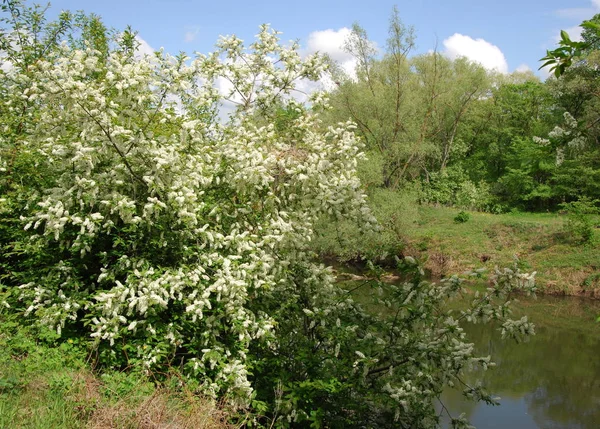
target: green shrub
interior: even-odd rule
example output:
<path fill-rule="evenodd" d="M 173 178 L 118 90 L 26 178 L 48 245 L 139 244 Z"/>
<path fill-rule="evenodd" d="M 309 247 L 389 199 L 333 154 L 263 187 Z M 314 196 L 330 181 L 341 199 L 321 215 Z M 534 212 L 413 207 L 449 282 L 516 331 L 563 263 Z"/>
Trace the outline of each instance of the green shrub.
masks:
<path fill-rule="evenodd" d="M 370 151 L 366 153 L 366 159 L 359 161 L 357 167 L 357 172 L 362 184 L 368 192 L 375 190 L 383 186 L 384 182 L 383 175 L 383 171 L 385 163 L 384 160 L 384 156 L 378 151 Z"/>
<path fill-rule="evenodd" d="M 354 220 L 366 232 L 375 225 L 356 174 L 356 162 L 362 158 L 361 147 L 350 122 L 320 131 L 320 115 L 326 101 L 322 92 L 311 95 L 310 106 L 289 97 L 295 79 L 318 79 L 325 65 L 318 55 L 301 58 L 296 45 L 282 47 L 276 32 L 264 24 L 251 47 L 245 48 L 236 36 L 221 39 L 214 54 L 193 59 L 161 53 L 141 57 L 136 54 L 136 36 L 130 31 L 116 34 L 107 50 L 94 49 L 93 41 L 55 46 L 42 58 L 21 58 L 35 51 L 13 48 L 6 54 L 16 67 L 0 70 L 2 104 L 21 107 L 0 110 L 0 129 L 11 129 L 11 123 L 22 121 L 20 133 L 2 135 L 0 161 L 9 160 L 0 170 L 0 186 L 8 190 L 0 202 L 0 234 L 8 250 L 1 255 L 0 306 L 52 331 L 61 338 L 88 343 L 96 352 L 98 363 L 102 368 L 132 368 L 166 374 L 176 364 L 185 379 L 203 380 L 198 389 L 210 396 L 223 396 L 240 405 L 249 405 L 252 395 L 248 350 L 251 342 L 274 342 L 275 319 L 256 304 L 262 294 L 292 280 L 294 267 L 301 267 L 307 275 L 316 275 L 326 269 L 313 262 L 307 248 L 315 219 L 320 216 Z M 230 113 L 229 120 L 218 120 L 219 107 L 232 95 L 218 93 L 215 82 L 223 76 L 249 101 Z M 41 12 L 29 16 L 26 10 L 11 17 L 24 26 L 37 22 L 31 32 L 44 28 Z M 1 32 L 1 46 L 14 46 L 9 32 Z M 15 185 L 15 179 L 29 174 L 44 176 Z M 12 1 L 4 10 L 12 14 L 19 2 Z"/>
<path fill-rule="evenodd" d="M 597 221 L 597 215 L 600 214 L 600 200 L 593 200 L 587 197 L 583 197 L 576 201 L 561 204 L 560 206 L 566 213 L 566 220 L 563 227 L 566 234 L 569 239 L 581 243 L 593 243 L 595 240 L 595 228 Z"/>
<path fill-rule="evenodd" d="M 459 223 L 463 223 L 467 222 L 470 218 L 470 215 L 467 213 L 463 211 L 460 211 L 454 218 L 454 222 Z"/>
<path fill-rule="evenodd" d="M 496 205 L 493 203 L 488 184 L 483 181 L 477 184 L 473 183 L 465 172 L 459 167 L 450 167 L 440 172 L 431 173 L 427 182 L 422 182 L 422 189 L 420 199 L 424 202 L 451 206 L 474 210 L 488 211 L 497 209 Z"/>
<path fill-rule="evenodd" d="M 376 231 L 361 232 L 357 224 L 347 221 L 339 221 L 329 218 L 322 218 L 316 227 L 316 235 L 312 245 L 313 249 L 321 255 L 332 256 L 341 261 L 365 261 L 369 260 L 381 262 L 385 261 L 394 264 L 394 256 L 401 256 L 405 247 L 406 239 L 404 231 L 410 228 L 419 218 L 417 198 L 417 193 L 409 188 L 397 191 L 390 190 L 385 188 L 377 188 L 370 191 L 369 204 L 373 213 L 379 222 L 380 228 Z"/>

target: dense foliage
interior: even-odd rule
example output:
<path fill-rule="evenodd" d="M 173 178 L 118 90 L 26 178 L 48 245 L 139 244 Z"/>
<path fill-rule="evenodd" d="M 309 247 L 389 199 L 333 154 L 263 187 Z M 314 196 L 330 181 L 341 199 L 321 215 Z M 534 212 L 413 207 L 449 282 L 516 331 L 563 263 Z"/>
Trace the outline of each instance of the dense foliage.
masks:
<path fill-rule="evenodd" d="M 390 287 L 375 281 L 373 302 L 386 312 L 365 312 L 335 280 L 330 269 L 316 262 L 310 247 L 316 221 L 325 217 L 354 221 L 365 234 L 377 228 L 357 177 L 357 164 L 362 155 L 354 124 L 343 121 L 327 127 L 320 120 L 328 99 L 317 91 L 306 105 L 291 97 L 298 79 L 318 80 L 326 66 L 319 56 L 300 57 L 297 45 L 281 46 L 276 32 L 264 25 L 250 47 L 234 36 L 221 38 L 214 53 L 190 58 L 157 52 L 154 56 L 140 56 L 134 32 L 108 32 L 98 17 L 63 13 L 56 23 L 47 23 L 41 7 L 27 8 L 15 0 L 4 0 L 3 10 L 0 127 L 0 231 L 2 242 L 0 289 L 2 310 L 89 347 L 99 366 L 148 371 L 158 379 L 167 371 L 175 371 L 199 393 L 221 398 L 255 412 L 255 423 L 285 427 L 299 425 L 350 427 L 379 426 L 422 428 L 437 425 L 439 417 L 434 403 L 446 386 L 456 386 L 473 400 L 495 401 L 481 386 L 468 386 L 460 375 L 469 365 L 491 366 L 490 358 L 476 356 L 458 321 L 498 321 L 504 335 L 520 338 L 534 331 L 526 319 L 511 321 L 508 301 L 516 290 L 534 291 L 533 276 L 511 269 L 497 271 L 487 292 L 473 298 L 471 307 L 459 313 L 445 309 L 446 300 L 464 291 L 457 276 L 437 285 L 426 281 L 417 263 L 409 257 L 399 262 L 408 282 Z M 437 163 L 443 166 L 454 142 L 456 116 L 437 118 L 449 134 L 440 137 Z M 216 81 L 227 82 L 225 93 L 218 91 Z M 449 70 L 470 65 L 448 63 Z M 467 425 L 463 418 L 455 419 L 456 427 Z"/>
<path fill-rule="evenodd" d="M 350 118 L 357 124 L 359 134 L 365 142 L 371 165 L 366 171 L 379 170 L 378 185 L 397 190 L 418 182 L 422 188 L 421 201 L 494 212 L 516 210 L 557 210 L 560 204 L 584 197 L 596 199 L 600 196 L 598 129 L 598 18 L 583 22 L 583 42 L 572 42 L 564 32 L 560 47 L 548 53 L 546 65 L 555 65 L 558 78 L 550 78 L 543 84 L 530 72 L 505 75 L 488 70 L 464 58 L 452 60 L 435 51 L 422 55 L 408 56 L 415 42 L 412 29 L 404 26 L 395 10 L 390 21 L 388 45 L 383 53 L 377 51 L 363 28 L 355 24 L 346 48 L 356 59 L 356 70 L 352 73 L 335 72 L 333 78 L 337 85 L 331 96 L 333 110 L 329 115 L 330 122 Z"/>

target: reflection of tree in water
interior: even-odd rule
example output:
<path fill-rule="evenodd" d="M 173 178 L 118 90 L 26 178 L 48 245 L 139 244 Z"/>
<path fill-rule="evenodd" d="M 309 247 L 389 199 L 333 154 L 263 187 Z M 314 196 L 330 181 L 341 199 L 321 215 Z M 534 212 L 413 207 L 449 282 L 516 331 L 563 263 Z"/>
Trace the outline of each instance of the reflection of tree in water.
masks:
<path fill-rule="evenodd" d="M 568 372 L 552 382 L 546 382 L 531 394 L 526 395 L 525 400 L 528 405 L 530 413 L 534 419 L 541 427 L 556 428 L 598 428 L 600 424 L 600 383 L 598 379 L 598 372 L 590 373 L 588 378 L 570 377 Z"/>
<path fill-rule="evenodd" d="M 600 415 L 597 409 L 590 409 L 582 414 L 578 414 L 579 410 L 570 409 L 571 401 L 560 394 L 556 395 L 548 392 L 545 388 L 540 388 L 524 397 L 529 410 L 533 418 L 540 427 L 546 429 L 578 429 L 597 428 Z"/>
<path fill-rule="evenodd" d="M 477 346 L 480 354 L 492 354 L 492 359 L 499 364 L 496 368 L 484 373 L 478 371 L 467 375 L 470 382 L 482 381 L 492 393 L 501 397 L 519 398 L 524 397 L 529 413 L 541 428 L 598 428 L 600 420 L 600 359 L 600 343 L 599 336 L 586 335 L 568 330 L 550 329 L 538 326 L 537 333 L 527 344 L 517 344 L 512 341 L 502 341 L 498 331 L 482 325 L 464 326 L 470 338 Z"/>

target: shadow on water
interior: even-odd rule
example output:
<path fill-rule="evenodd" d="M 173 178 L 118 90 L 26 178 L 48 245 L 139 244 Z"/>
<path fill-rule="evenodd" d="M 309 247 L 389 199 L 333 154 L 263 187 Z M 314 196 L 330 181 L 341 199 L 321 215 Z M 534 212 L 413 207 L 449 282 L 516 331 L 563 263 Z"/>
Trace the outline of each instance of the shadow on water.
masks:
<path fill-rule="evenodd" d="M 594 322 L 600 311 L 598 303 L 572 298 L 540 297 L 536 301 L 523 299 L 517 305 L 517 313 L 527 314 L 536 325 L 536 335 L 521 345 L 509 340 L 502 340 L 498 328 L 491 325 L 464 325 L 465 330 L 481 355 L 491 355 L 497 366 L 485 372 L 472 371 L 466 377 L 470 383 L 481 382 L 493 394 L 500 397 L 500 407 L 466 401 L 457 390 L 446 391 L 442 400 L 455 416 L 463 412 L 478 429 L 505 428 L 525 429 L 532 428 L 600 428 L 600 324 Z"/>

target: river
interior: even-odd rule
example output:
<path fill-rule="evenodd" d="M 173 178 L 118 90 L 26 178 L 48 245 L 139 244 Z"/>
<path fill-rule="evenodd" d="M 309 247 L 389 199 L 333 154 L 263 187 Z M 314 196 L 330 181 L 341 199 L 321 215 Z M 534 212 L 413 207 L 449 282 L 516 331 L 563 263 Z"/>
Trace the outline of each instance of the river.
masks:
<path fill-rule="evenodd" d="M 600 315 L 600 301 L 574 297 L 539 296 L 535 298 L 520 297 L 513 305 L 515 318 L 525 315 L 536 324 L 536 334 L 523 343 L 502 339 L 497 327 L 489 324 L 483 325 L 464 324 L 463 326 L 479 355 L 490 355 L 497 366 L 486 371 L 473 371 L 464 376 L 471 385 L 480 382 L 495 396 L 500 397 L 500 406 L 491 406 L 466 400 L 458 390 L 448 389 L 440 399 L 454 417 L 463 413 L 477 429 L 600 429 L 600 324 L 596 320 Z M 443 414 L 442 427 L 449 427 L 447 416 Z M 353 270 L 352 274 L 360 274 L 360 270 Z"/>
<path fill-rule="evenodd" d="M 485 372 L 472 372 L 466 376 L 471 383 L 480 381 L 495 395 L 500 397 L 500 407 L 466 401 L 456 390 L 447 391 L 441 399 L 454 415 L 464 413 L 474 426 L 479 429 L 505 428 L 518 429 L 543 428 L 551 429 L 600 428 L 600 325 L 595 319 L 600 313 L 600 303 L 588 300 L 566 297 L 541 297 L 533 300 L 523 298 L 516 309 L 519 314 L 527 314 L 536 325 L 536 334 L 528 342 L 519 344 L 508 340 L 502 340 L 497 329 L 489 325 L 465 325 L 464 327 L 480 354 L 491 355 L 497 366 Z"/>

